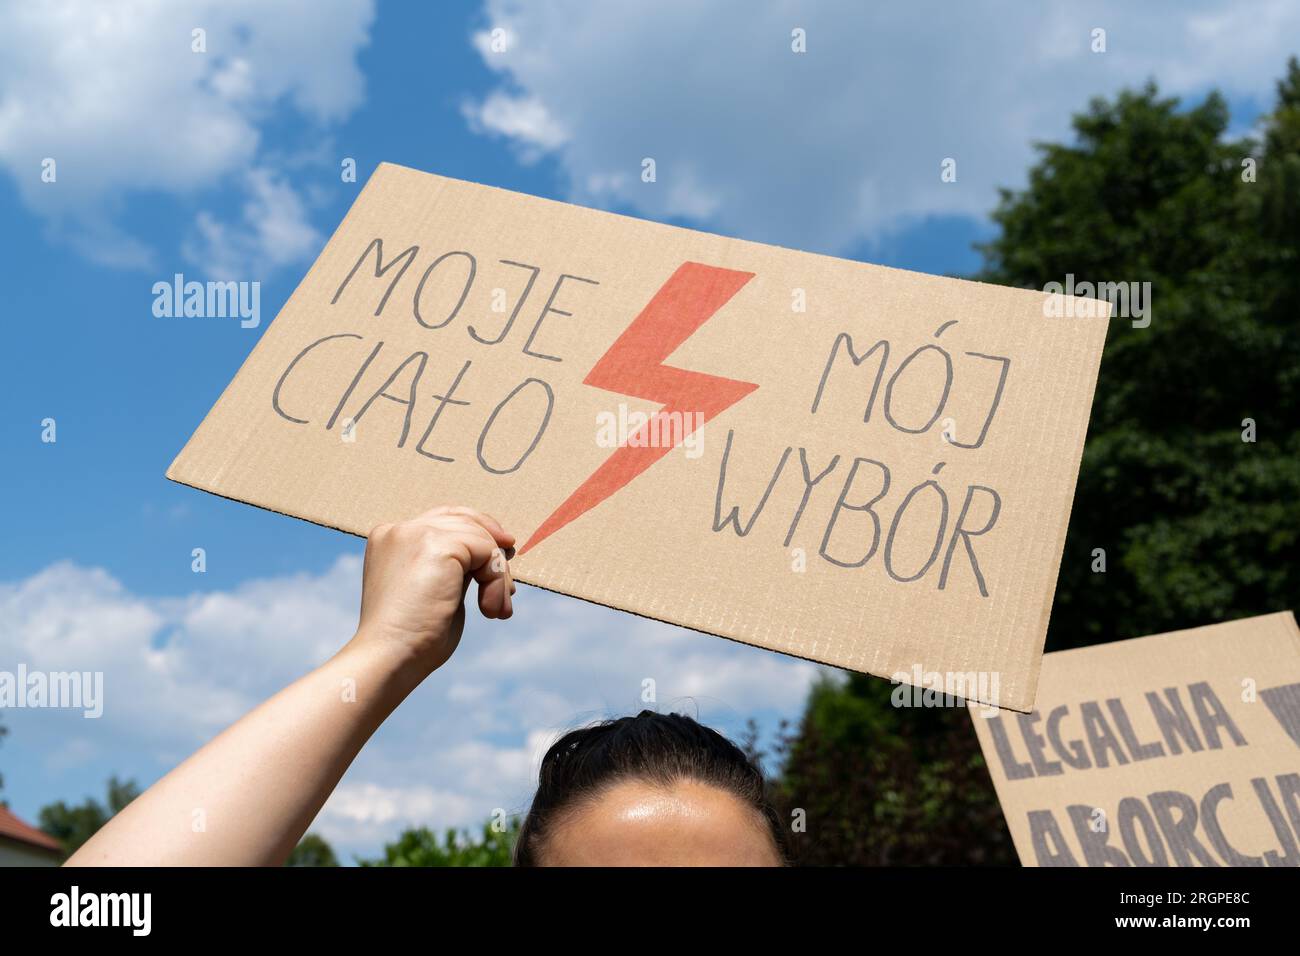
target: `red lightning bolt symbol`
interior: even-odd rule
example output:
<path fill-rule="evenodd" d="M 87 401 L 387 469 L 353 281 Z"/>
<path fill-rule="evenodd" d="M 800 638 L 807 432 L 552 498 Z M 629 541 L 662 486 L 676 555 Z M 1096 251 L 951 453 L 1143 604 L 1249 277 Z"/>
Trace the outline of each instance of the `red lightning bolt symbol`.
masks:
<path fill-rule="evenodd" d="M 523 553 L 620 490 L 672 449 L 662 444 L 654 447 L 640 437 L 660 418 L 659 435 L 669 433 L 670 420 L 663 420 L 675 412 L 682 412 L 682 441 L 696 430 L 696 423 L 703 424 L 756 389 L 758 385 L 663 365 L 666 359 L 755 275 L 688 261 L 679 267 L 594 366 L 583 382 L 606 390 L 662 403 L 662 408 L 588 478 L 540 525 L 518 553 Z"/>

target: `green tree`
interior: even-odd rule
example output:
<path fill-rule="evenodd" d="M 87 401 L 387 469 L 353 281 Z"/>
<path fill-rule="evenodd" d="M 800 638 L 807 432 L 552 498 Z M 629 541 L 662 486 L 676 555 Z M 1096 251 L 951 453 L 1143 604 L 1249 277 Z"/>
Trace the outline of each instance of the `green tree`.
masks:
<path fill-rule="evenodd" d="M 511 818 L 504 828 L 492 821 L 485 822 L 478 837 L 467 831 L 445 830 L 441 837 L 425 827 L 407 829 L 399 836 L 398 841 L 385 845 L 383 857 L 378 859 L 357 859 L 360 866 L 453 867 L 483 867 L 510 866 L 514 843 L 519 831 L 520 822 L 519 818 Z"/>
<path fill-rule="evenodd" d="M 1072 273 L 1077 279 L 1152 283 L 1150 325 L 1143 329 L 1119 317 L 1110 322 L 1049 631 L 1049 650 L 1085 645 L 1287 609 L 1300 589 L 1300 336 L 1296 336 L 1300 296 L 1300 69 L 1292 60 L 1261 142 L 1226 139 L 1229 111 L 1217 94 L 1188 111 L 1150 87 L 1109 102 L 1098 100 L 1075 122 L 1076 144 L 1045 146 L 1024 193 L 1005 192 L 994 217 L 1002 232 L 985 248 L 987 281 L 1039 289 Z M 1093 551 L 1105 549 L 1106 573 L 1093 572 Z M 1256 442 L 1242 441 L 1246 418 L 1255 421 Z M 1243 181 L 1245 159 L 1256 162 L 1256 182 Z"/>
<path fill-rule="evenodd" d="M 1017 859 L 965 708 L 898 708 L 890 701 L 894 686 L 875 677 L 851 673 L 846 680 L 827 678 L 814 685 L 801 722 L 794 732 L 780 734 L 775 749 L 782 772 L 772 785 L 771 799 L 787 825 L 792 861 L 797 865 L 861 865 L 1012 864 Z"/>
<path fill-rule="evenodd" d="M 290 854 L 284 866 L 295 867 L 338 867 L 339 863 L 334 851 L 328 842 L 317 834 L 307 833 Z"/>
<path fill-rule="evenodd" d="M 983 281 L 1039 289 L 1072 273 L 1078 282 L 1151 282 L 1150 323 L 1145 329 L 1122 317 L 1110 321 L 1048 636 L 1048 649 L 1081 646 L 1286 609 L 1300 592 L 1300 334 L 1300 65 L 1291 60 L 1259 140 L 1228 138 L 1229 110 L 1217 94 L 1188 109 L 1151 86 L 1094 103 L 1075 119 L 1072 144 L 1043 144 L 1024 191 L 1004 191 L 993 216 L 1000 233 L 984 247 Z M 907 709 L 890 706 L 890 684 L 853 674 L 815 687 L 797 729 L 777 742 L 782 771 L 772 788 L 783 813 L 805 813 L 807 833 L 793 835 L 797 863 L 1013 863 L 1015 858 L 965 709 Z M 1255 442 L 1242 441 L 1246 418 L 1255 421 Z M 1106 573 L 1093 571 L 1097 548 L 1105 550 Z"/>
<path fill-rule="evenodd" d="M 134 781 L 121 781 L 115 776 L 108 781 L 106 802 L 102 804 L 95 799 L 89 797 L 79 805 L 69 805 L 62 801 L 41 807 L 38 815 L 39 829 L 59 840 L 67 854 L 75 852 L 115 815 L 139 795 L 139 790 Z"/>

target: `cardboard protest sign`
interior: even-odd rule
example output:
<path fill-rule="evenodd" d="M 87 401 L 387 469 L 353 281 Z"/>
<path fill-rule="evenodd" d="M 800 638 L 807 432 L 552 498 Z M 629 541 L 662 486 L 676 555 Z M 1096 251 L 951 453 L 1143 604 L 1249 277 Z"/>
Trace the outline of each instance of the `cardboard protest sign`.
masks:
<path fill-rule="evenodd" d="M 512 569 L 523 582 L 789 654 L 883 676 L 905 671 L 995 674 L 996 691 L 965 696 L 1025 711 L 1031 703 L 1107 321 L 1044 317 L 1047 294 L 911 273 L 715 236 L 475 185 L 386 164 L 380 166 L 312 268 L 167 473 L 171 479 L 358 535 L 445 502 L 470 504 L 496 515 L 523 542 Z"/>
<path fill-rule="evenodd" d="M 1300 632 L 1291 613 L 1287 612 L 1045 655 L 1036 708 L 1029 715 L 971 715 L 1021 862 L 1031 866 L 1300 866 Z"/>

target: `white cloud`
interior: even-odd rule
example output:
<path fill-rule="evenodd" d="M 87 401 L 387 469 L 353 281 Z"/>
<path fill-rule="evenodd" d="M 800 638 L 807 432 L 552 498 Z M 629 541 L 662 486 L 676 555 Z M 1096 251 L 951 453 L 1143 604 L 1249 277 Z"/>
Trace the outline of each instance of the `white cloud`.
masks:
<path fill-rule="evenodd" d="M 257 273 L 259 269 L 274 268 L 306 258 L 320 246 L 320 235 L 310 223 L 304 202 L 289 184 L 266 168 L 255 168 L 244 177 L 248 196 L 237 224 L 223 223 L 212 213 L 202 210 L 196 219 L 197 236 L 184 243 L 182 251 L 186 259 L 203 269 L 205 274 L 221 279 L 232 279 Z"/>
<path fill-rule="evenodd" d="M 691 711 L 726 732 L 739 733 L 747 717 L 795 716 L 819 667 L 522 586 L 511 622 L 489 622 L 473 616 L 453 661 L 416 691 L 371 741 L 312 827 L 346 853 L 373 855 L 405 825 L 476 826 L 500 809 L 517 812 L 527 806 L 541 754 L 568 727 L 648 708 Z M 134 595 L 105 571 L 62 562 L 20 581 L 0 585 L 0 661 L 5 669 L 103 671 L 104 710 L 100 720 L 86 720 L 78 711 L 12 710 L 4 718 L 15 733 L 5 748 L 21 769 L 67 780 L 79 765 L 100 770 L 143 766 L 160 775 L 246 711 L 330 656 L 353 632 L 359 600 L 360 557 L 346 554 L 324 573 L 250 581 L 230 590 L 163 599 Z M 642 703 L 644 680 L 654 679 L 658 704 Z M 79 797 L 59 790 L 44 795 L 47 800 Z"/>
<path fill-rule="evenodd" d="M 440 820 L 472 818 L 479 808 L 459 793 L 440 791 L 427 787 L 382 786 L 374 783 L 357 783 L 345 782 L 338 787 L 329 799 L 316 830 L 329 840 L 356 843 L 358 834 L 376 843 L 392 838 L 406 825 L 424 825 L 437 828 Z"/>
<path fill-rule="evenodd" d="M 0 586 L 0 662 L 48 671 L 102 671 L 104 675 L 104 716 L 95 722 L 69 712 L 74 732 L 100 739 L 103 728 L 134 735 L 137 742 L 157 752 L 203 739 L 241 715 L 263 697 L 268 686 L 285 684 L 338 647 L 333 635 L 346 631 L 355 617 L 348 599 L 355 595 L 360 567 L 356 558 L 346 558 L 323 577 L 296 576 L 271 582 L 251 582 L 234 591 L 199 594 L 183 599 L 149 599 L 132 594 L 104 570 L 60 562 L 18 583 Z"/>
<path fill-rule="evenodd" d="M 187 196 L 212 187 L 232 184 L 249 198 L 241 221 L 221 225 L 209 214 L 200 215 L 190 251 L 215 269 L 246 268 L 250 259 L 273 266 L 311 252 L 318 241 L 291 186 L 260 160 L 262 123 L 274 109 L 286 108 L 322 128 L 349 115 L 364 98 L 364 81 L 355 61 L 373 19 L 373 0 L 339 0 L 324 16 L 312 0 L 292 0 L 269 5 L 255 0 L 130 0 L 108 5 L 91 0 L 52 0 L 41 4 L 4 0 L 0 10 L 0 165 L 13 176 L 23 201 L 46 221 L 52 233 L 96 260 L 113 265 L 143 267 L 151 262 L 154 250 L 117 224 L 130 194 L 151 192 Z M 57 181 L 42 182 L 42 162 L 49 157 L 56 162 Z M 206 30 L 206 53 L 192 50 L 192 30 Z M 271 216 L 269 227 L 250 228 L 250 211 Z"/>
<path fill-rule="evenodd" d="M 687 217 L 726 233 L 822 251 L 838 251 L 936 215 L 985 216 L 995 203 L 997 186 L 1020 186 L 1036 141 L 1066 137 L 1070 115 L 1084 108 L 1090 97 L 1157 78 L 1167 92 L 1198 94 L 1212 86 L 1266 103 L 1300 32 L 1300 5 L 1281 0 L 1228 6 L 1206 2 L 1100 3 L 949 2 L 776 4 L 666 0 L 652 4 L 593 4 L 568 0 L 486 0 L 485 30 L 472 38 L 485 63 L 500 74 L 502 86 L 468 111 L 473 126 L 553 154 L 567 175 L 572 199 L 594 205 L 630 206 L 653 218 Z M 941 161 L 957 159 L 957 182 L 940 182 Z M 791 52 L 791 30 L 806 30 L 807 53 Z M 1094 28 L 1106 29 L 1106 53 L 1090 51 Z M 657 182 L 642 183 L 641 162 L 655 158 Z M 498 27 L 509 42 L 494 51 L 489 32 Z"/>
<path fill-rule="evenodd" d="M 568 138 L 567 134 L 548 112 L 544 104 L 534 98 L 514 97 L 498 91 L 491 94 L 479 104 L 467 103 L 462 111 L 475 131 L 495 133 L 513 139 L 520 145 L 523 156 L 530 161 L 539 157 L 543 151 L 554 149 L 564 144 Z"/>

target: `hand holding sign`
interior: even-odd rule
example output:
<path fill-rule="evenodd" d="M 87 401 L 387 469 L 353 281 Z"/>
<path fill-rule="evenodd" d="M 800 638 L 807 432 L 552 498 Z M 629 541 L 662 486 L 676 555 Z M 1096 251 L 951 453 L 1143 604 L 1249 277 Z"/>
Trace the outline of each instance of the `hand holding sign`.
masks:
<path fill-rule="evenodd" d="M 358 640 L 383 643 L 411 658 L 424 675 L 442 665 L 454 651 L 460 639 L 465 619 L 464 598 L 471 581 L 478 582 L 478 606 L 485 617 L 499 619 L 512 617 L 511 584 L 502 549 L 512 548 L 515 538 L 490 516 L 466 507 L 438 507 L 406 522 L 379 525 L 371 531 L 367 545 Z"/>

